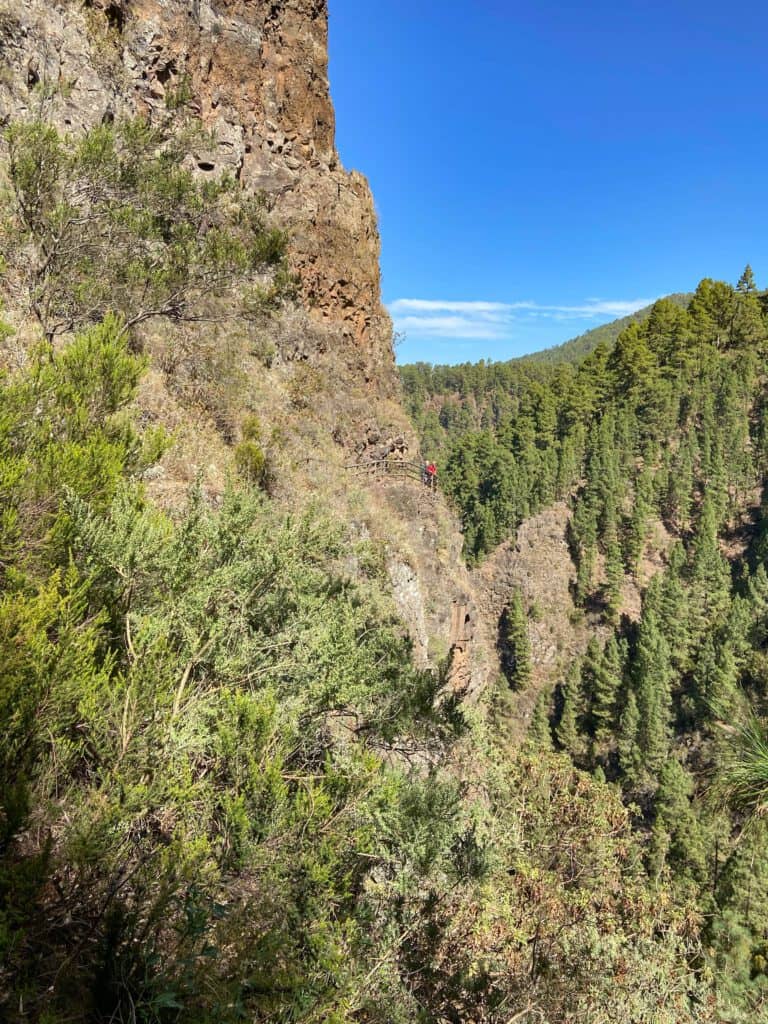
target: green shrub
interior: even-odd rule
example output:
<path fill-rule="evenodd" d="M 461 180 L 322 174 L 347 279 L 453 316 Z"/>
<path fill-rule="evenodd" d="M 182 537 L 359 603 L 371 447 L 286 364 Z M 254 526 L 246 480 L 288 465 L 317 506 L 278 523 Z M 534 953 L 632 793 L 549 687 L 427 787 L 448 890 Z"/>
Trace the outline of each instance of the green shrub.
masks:
<path fill-rule="evenodd" d="M 184 72 L 179 78 L 178 83 L 166 89 L 165 96 L 165 104 L 167 109 L 173 111 L 178 110 L 188 105 L 194 97 L 190 75 Z"/>
<path fill-rule="evenodd" d="M 244 195 L 235 181 L 224 176 L 202 184 L 181 166 L 185 153 L 177 143 L 143 121 L 95 127 L 80 138 L 60 136 L 54 128 L 40 122 L 14 123 L 6 131 L 10 204 L 2 226 L 3 254 L 23 283 L 29 308 L 48 339 L 98 321 L 111 310 L 121 315 L 127 328 L 158 316 L 178 321 L 193 319 L 218 298 L 227 297 L 230 317 L 253 305 L 246 289 L 254 277 L 265 276 L 269 283 L 261 288 L 260 313 L 280 300 L 285 235 L 267 225 L 262 202 Z"/>
<path fill-rule="evenodd" d="M 244 440 L 237 445 L 235 452 L 235 463 L 239 475 L 250 483 L 261 486 L 265 483 L 267 474 L 267 459 L 261 447 L 255 440 Z"/>

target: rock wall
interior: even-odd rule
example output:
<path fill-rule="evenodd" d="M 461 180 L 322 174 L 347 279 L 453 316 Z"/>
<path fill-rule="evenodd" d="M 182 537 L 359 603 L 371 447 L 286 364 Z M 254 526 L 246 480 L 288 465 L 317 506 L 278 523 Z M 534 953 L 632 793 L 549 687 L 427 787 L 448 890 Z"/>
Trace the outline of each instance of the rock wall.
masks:
<path fill-rule="evenodd" d="M 590 620 L 577 610 L 573 602 L 571 590 L 576 573 L 566 539 L 570 513 L 566 503 L 558 503 L 521 524 L 515 539 L 502 544 L 471 575 L 482 617 L 493 637 L 492 643 L 496 648 L 495 670 L 500 671 L 498 643 L 500 620 L 515 591 L 519 591 L 529 615 L 527 622 L 533 671 L 530 684 L 523 690 L 510 695 L 511 715 L 507 723 L 510 737 L 517 742 L 521 742 L 529 725 L 538 696 L 564 678 L 568 666 L 585 651 L 593 631 L 605 637 L 607 630 L 601 628 L 597 619 Z"/>
<path fill-rule="evenodd" d="M 498 644 L 500 621 L 515 591 L 519 591 L 528 614 L 527 626 L 531 648 L 532 678 L 528 688 L 512 696 L 513 719 L 511 735 L 521 739 L 529 723 L 539 694 L 564 679 L 571 664 L 585 652 L 591 638 L 596 635 L 603 643 L 612 632 L 598 610 L 584 611 L 575 606 L 573 595 L 577 572 L 567 543 L 568 527 L 571 513 L 566 503 L 559 502 L 520 524 L 515 538 L 500 545 L 470 576 L 481 619 L 486 629 L 486 649 L 496 648 L 491 675 L 501 672 Z M 620 614 L 638 622 L 641 612 L 641 593 L 656 573 L 663 571 L 673 539 L 658 519 L 650 524 L 637 578 L 626 576 L 622 584 Z M 603 559 L 598 556 L 594 580 L 596 590 L 604 582 Z"/>
<path fill-rule="evenodd" d="M 389 394 L 396 387 L 390 321 L 380 301 L 379 238 L 372 196 L 363 175 L 344 171 L 334 147 L 335 125 L 327 74 L 327 0 L 61 0 L 53 4 L 39 0 L 0 0 L 0 121 L 43 114 L 64 130 L 78 131 L 102 121 L 140 114 L 159 124 L 201 122 L 207 136 L 193 143 L 189 162 L 199 175 L 233 173 L 247 190 L 264 194 L 279 220 L 290 231 L 290 260 L 300 279 L 304 301 L 316 319 L 333 329 L 348 368 L 362 377 L 372 389 Z"/>
<path fill-rule="evenodd" d="M 0 0 L 0 122 L 43 116 L 63 131 L 78 133 L 98 124 L 139 115 L 188 139 L 188 165 L 198 176 L 232 174 L 249 192 L 264 194 L 278 224 L 288 228 L 290 260 L 301 281 L 302 301 L 270 325 L 270 339 L 281 358 L 270 369 L 249 356 L 239 368 L 248 380 L 249 407 L 258 410 L 264 437 L 279 436 L 277 499 L 294 508 L 313 496 L 353 526 L 357 520 L 386 548 L 392 595 L 412 642 L 416 664 L 444 668 L 448 684 L 457 695 L 478 696 L 490 672 L 483 623 L 477 623 L 469 576 L 462 562 L 459 527 L 440 495 L 427 492 L 419 480 L 387 481 L 346 473 L 344 464 L 388 454 L 419 461 L 417 445 L 399 399 L 390 321 L 380 302 L 379 239 L 373 200 L 365 178 L 341 167 L 334 143 L 335 127 L 327 74 L 328 0 L 17 0 Z M 228 433 L 187 402 L 178 365 L 179 353 L 195 352 L 197 325 L 171 330 L 162 324 L 160 353 L 172 349 L 171 370 L 156 358 L 139 396 L 142 414 L 172 430 L 177 442 L 146 483 L 154 499 L 171 508 L 183 500 L 191 481 L 198 478 L 213 501 L 223 488 L 240 409 L 227 410 Z M 212 343 L 236 348 L 228 326 Z"/>

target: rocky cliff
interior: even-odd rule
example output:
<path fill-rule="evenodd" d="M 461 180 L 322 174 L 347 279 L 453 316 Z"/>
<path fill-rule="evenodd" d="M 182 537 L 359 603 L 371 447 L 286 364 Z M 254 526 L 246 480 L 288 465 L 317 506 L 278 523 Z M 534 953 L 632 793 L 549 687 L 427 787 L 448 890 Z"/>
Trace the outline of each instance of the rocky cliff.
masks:
<path fill-rule="evenodd" d="M 77 134 L 93 126 L 139 116 L 185 140 L 187 166 L 200 178 L 228 173 L 249 193 L 263 194 L 275 223 L 289 232 L 288 259 L 299 281 L 299 300 L 273 320 L 258 343 L 235 321 L 223 327 L 164 324 L 146 331 L 140 341 L 153 360 L 139 400 L 143 415 L 172 431 L 177 442 L 146 484 L 160 504 L 178 505 L 191 482 L 199 479 L 213 502 L 222 493 L 243 416 L 256 412 L 274 471 L 273 496 L 295 507 L 314 499 L 383 549 L 393 596 L 413 642 L 419 664 L 450 664 L 450 685 L 462 692 L 477 692 L 489 673 L 480 624 L 476 623 L 471 583 L 460 557 L 461 539 L 456 522 L 438 494 L 427 497 L 418 479 L 404 482 L 344 472 L 350 461 L 367 463 L 396 443 L 398 457 L 418 461 L 417 444 L 398 397 L 390 320 L 380 301 L 379 230 L 367 180 L 342 168 L 334 144 L 334 118 L 327 73 L 327 0 L 119 0 L 0 0 L 0 120 L 43 117 L 63 132 Z M 24 316 L 10 301 L 8 313 L 18 327 Z"/>
<path fill-rule="evenodd" d="M 327 2 L 320 0 L 92 0 L 45 3 L 40 0 L 0 0 L 0 116 L 3 121 L 41 112 L 61 129 L 77 131 L 105 120 L 138 115 L 160 124 L 193 120 L 204 128 L 188 159 L 199 175 L 233 174 L 247 190 L 264 194 L 280 223 L 290 231 L 290 261 L 300 280 L 303 299 L 316 321 L 334 329 L 337 345 L 351 369 L 380 391 L 391 391 L 394 380 L 390 322 L 379 298 L 379 239 L 373 201 L 366 180 L 357 172 L 347 173 L 340 164 L 334 142 L 334 117 L 327 76 Z"/>

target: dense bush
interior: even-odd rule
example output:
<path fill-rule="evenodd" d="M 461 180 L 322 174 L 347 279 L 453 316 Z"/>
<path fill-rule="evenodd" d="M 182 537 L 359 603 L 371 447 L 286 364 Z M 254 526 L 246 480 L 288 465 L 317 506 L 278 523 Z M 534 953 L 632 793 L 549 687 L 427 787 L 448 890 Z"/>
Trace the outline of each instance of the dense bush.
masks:
<path fill-rule="evenodd" d="M 191 321 L 211 312 L 211 301 L 226 296 L 229 305 L 217 315 L 254 315 L 273 302 L 290 282 L 282 264 L 286 239 L 281 232 L 268 226 L 261 203 L 241 193 L 238 183 L 227 177 L 200 183 L 183 167 L 184 141 L 164 136 L 142 120 L 96 127 L 81 137 L 63 136 L 44 122 L 13 123 L 7 130 L 9 202 L 0 223 L 0 242 L 10 273 L 8 281 L 48 339 L 98 321 L 109 311 L 122 316 L 126 329 L 156 317 Z"/>

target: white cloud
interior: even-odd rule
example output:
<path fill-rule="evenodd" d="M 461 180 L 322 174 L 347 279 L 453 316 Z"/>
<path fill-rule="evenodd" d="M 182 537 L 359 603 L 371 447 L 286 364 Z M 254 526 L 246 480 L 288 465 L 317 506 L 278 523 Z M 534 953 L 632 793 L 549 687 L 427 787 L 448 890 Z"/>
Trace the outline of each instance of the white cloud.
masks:
<path fill-rule="evenodd" d="M 479 317 L 449 316 L 407 316 L 394 318 L 396 330 L 407 335 L 434 338 L 448 338 L 489 340 L 502 339 L 508 336 L 508 321 L 504 319 L 497 321 L 489 320 Z"/>
<path fill-rule="evenodd" d="M 472 301 L 448 301 L 413 299 L 397 299 L 389 307 L 391 313 L 411 312 L 451 312 L 477 314 L 493 314 L 506 312 L 513 308 L 531 307 L 531 303 L 511 304 L 496 302 Z"/>
<path fill-rule="evenodd" d="M 626 316 L 652 303 L 655 299 L 613 300 L 591 298 L 578 305 L 550 305 L 527 301 L 504 302 L 488 301 L 466 301 L 401 298 L 388 305 L 398 332 L 429 338 L 453 338 L 499 340 L 510 338 L 514 324 L 523 324 L 530 319 L 548 319 L 560 322 L 618 318 Z"/>

